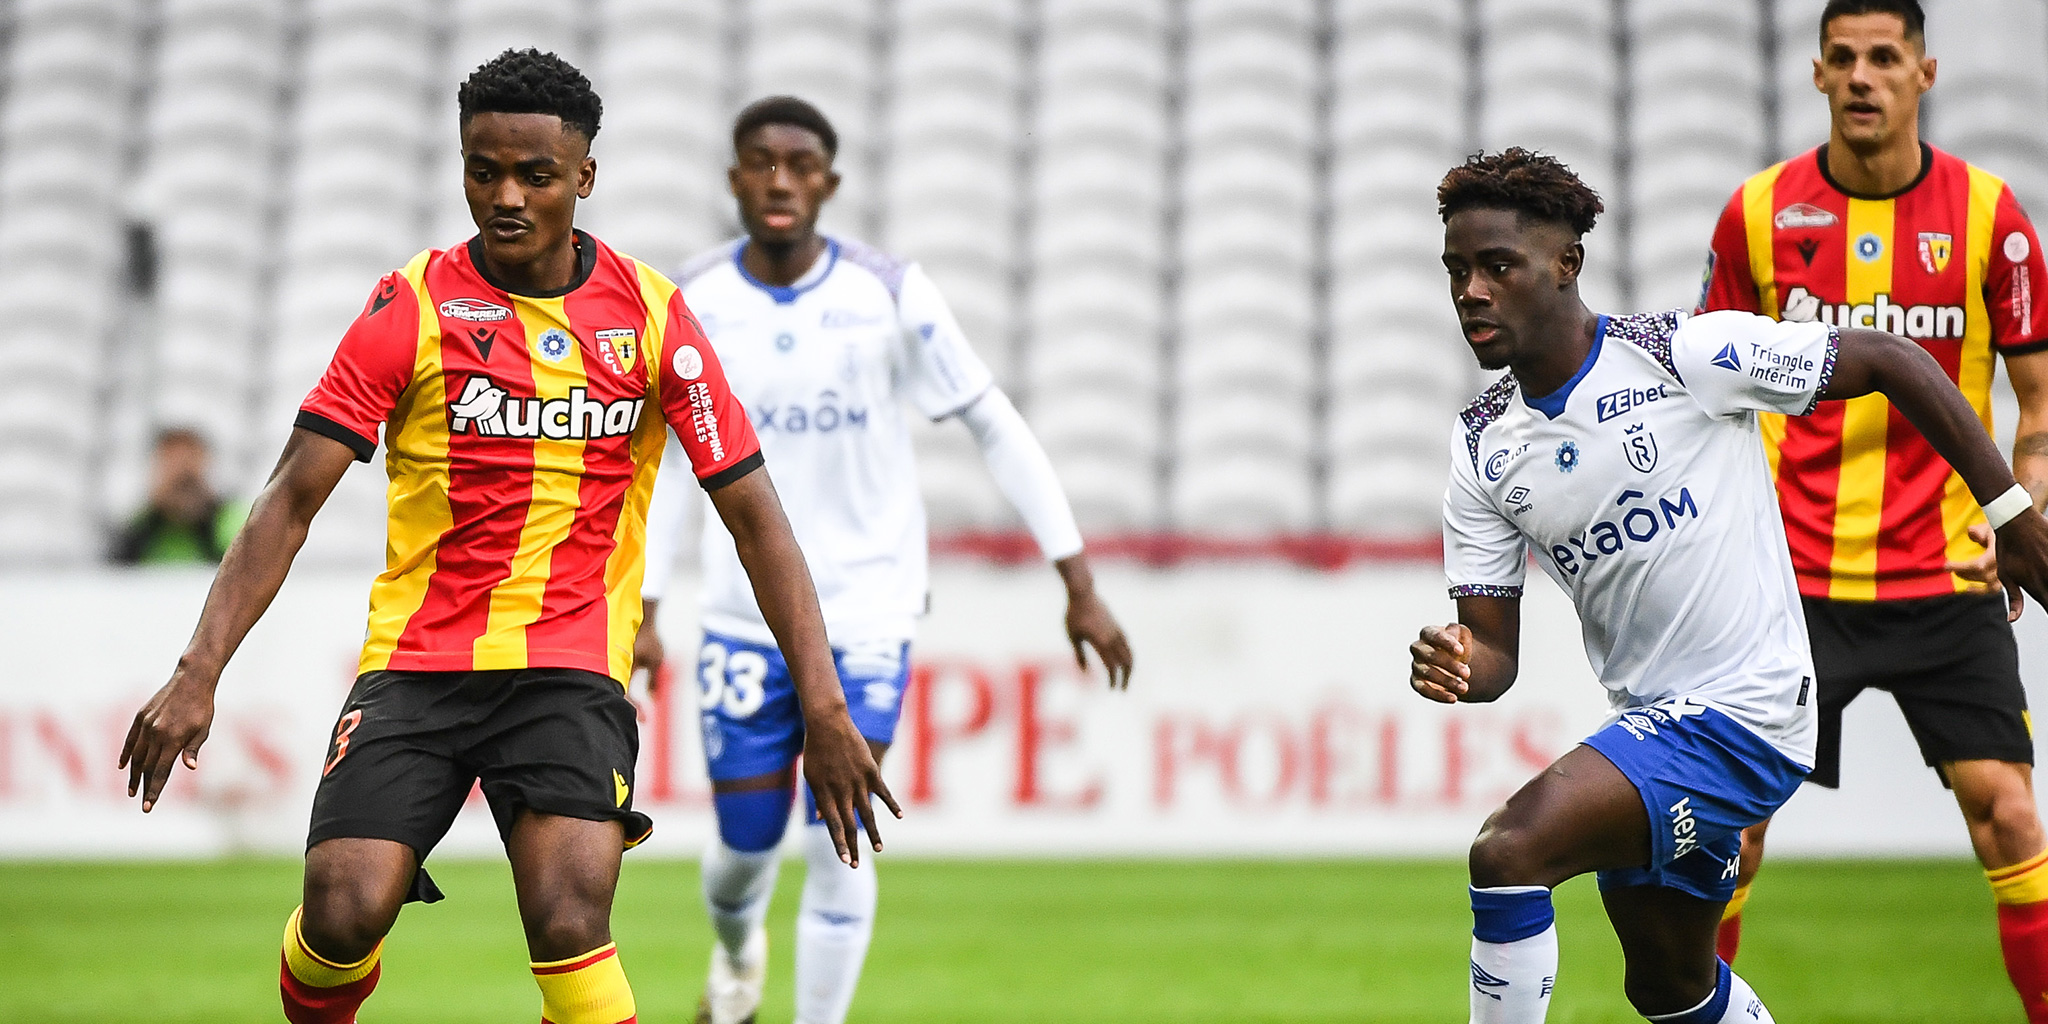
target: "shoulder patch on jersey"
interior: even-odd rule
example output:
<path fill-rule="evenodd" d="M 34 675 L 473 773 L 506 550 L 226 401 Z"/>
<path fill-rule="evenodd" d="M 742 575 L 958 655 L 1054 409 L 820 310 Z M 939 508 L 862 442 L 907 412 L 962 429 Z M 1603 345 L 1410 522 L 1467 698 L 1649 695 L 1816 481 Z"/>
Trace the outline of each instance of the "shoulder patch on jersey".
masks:
<path fill-rule="evenodd" d="M 1479 445 L 1481 436 L 1485 428 L 1500 417 L 1508 407 L 1518 388 L 1518 382 L 1511 372 L 1503 375 L 1468 405 L 1460 414 L 1469 455 L 1476 470 L 1479 463 Z"/>
<path fill-rule="evenodd" d="M 840 238 L 834 238 L 839 247 L 839 257 L 872 273 L 885 285 L 892 299 L 899 298 L 903 280 L 910 263 L 882 251 L 862 242 Z"/>
<path fill-rule="evenodd" d="M 1608 336 L 1628 342 L 1648 354 L 1675 379 L 1680 379 L 1672 353 L 1672 338 L 1682 318 L 1678 310 L 1656 313 L 1644 313 L 1610 316 L 1607 329 Z"/>
<path fill-rule="evenodd" d="M 746 241 L 743 237 L 729 240 L 686 261 L 679 269 L 672 281 L 679 287 L 684 287 L 705 273 L 731 260 L 735 252 Z"/>

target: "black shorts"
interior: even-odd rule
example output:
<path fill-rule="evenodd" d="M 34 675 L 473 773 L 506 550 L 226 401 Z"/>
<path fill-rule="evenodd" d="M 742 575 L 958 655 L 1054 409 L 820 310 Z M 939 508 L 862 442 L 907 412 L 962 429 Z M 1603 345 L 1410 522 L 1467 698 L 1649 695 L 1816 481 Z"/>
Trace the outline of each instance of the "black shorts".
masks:
<path fill-rule="evenodd" d="M 422 862 L 447 831 L 478 781 L 503 839 L 507 837 L 521 809 L 587 820 L 621 820 L 628 847 L 643 840 L 652 832 L 652 820 L 631 808 L 638 743 L 635 709 L 618 682 L 602 674 L 574 669 L 541 668 L 466 672 L 372 671 L 357 678 L 334 730 L 313 803 L 308 847 L 333 838 L 376 838 L 407 844 Z M 430 902 L 440 896 L 422 870 L 409 897 Z"/>
<path fill-rule="evenodd" d="M 1802 597 L 1815 665 L 1820 729 L 1815 766 L 1807 781 L 1831 788 L 1839 786 L 1842 710 L 1867 687 L 1891 691 L 1928 764 L 1939 772 L 1941 762 L 1978 759 L 2033 764 L 2033 745 L 2015 638 L 2007 619 L 2007 602 L 2002 595 L 1960 594 L 1912 600 L 1853 602 Z"/>

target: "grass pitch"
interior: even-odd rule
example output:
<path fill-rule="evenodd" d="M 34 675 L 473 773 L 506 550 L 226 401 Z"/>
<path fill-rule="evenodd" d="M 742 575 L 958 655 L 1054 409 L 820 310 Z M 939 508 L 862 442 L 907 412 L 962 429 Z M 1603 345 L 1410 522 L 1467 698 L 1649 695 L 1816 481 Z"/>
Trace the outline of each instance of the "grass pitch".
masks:
<path fill-rule="evenodd" d="M 851 1019 L 858 1024 L 946 1022 L 1439 1022 L 1464 1020 L 1468 923 L 1462 866 L 1451 862 L 884 862 L 878 932 Z M 278 937 L 298 892 L 298 862 L 262 860 L 195 864 L 0 864 L 0 1022 L 277 1022 Z M 1740 967 L 1782 1022 L 2015 1022 L 2021 1010 L 2001 970 L 1990 898 L 1975 866 L 1965 862 L 1781 862 L 1769 864 L 1752 900 Z M 529 1022 L 539 1017 L 505 866 L 488 861 L 433 863 L 447 902 L 407 908 L 386 947 L 384 981 L 362 1015 L 367 1024 Z M 712 940 L 698 900 L 696 864 L 628 858 L 614 930 L 646 1024 L 690 1021 Z M 1620 958 L 1590 879 L 1574 880 L 1558 892 L 1562 966 L 1551 1022 L 1639 1022 L 1620 995 Z M 763 1024 L 789 1021 L 793 915 L 801 882 L 802 862 L 787 864 L 771 918 L 773 965 Z"/>

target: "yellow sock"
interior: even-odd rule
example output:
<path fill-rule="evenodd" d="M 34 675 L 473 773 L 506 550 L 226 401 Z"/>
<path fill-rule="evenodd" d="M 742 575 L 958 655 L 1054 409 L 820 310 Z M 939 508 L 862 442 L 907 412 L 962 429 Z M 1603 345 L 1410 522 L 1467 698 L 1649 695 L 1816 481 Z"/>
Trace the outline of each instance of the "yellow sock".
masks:
<path fill-rule="evenodd" d="M 2048 869 L 2048 850 L 2020 863 L 2003 868 L 1985 871 L 1997 903 L 2004 905 L 2021 905 L 2048 901 Z"/>
<path fill-rule="evenodd" d="M 1750 884 L 1739 884 L 1726 905 L 1722 919 L 1724 922 L 1740 915 L 1750 894 Z"/>
<path fill-rule="evenodd" d="M 562 961 L 532 963 L 531 968 L 542 993 L 544 1024 L 634 1024 L 637 1020 L 635 1001 L 618 957 L 615 943 L 608 943 L 594 950 Z"/>
<path fill-rule="evenodd" d="M 303 907 L 296 908 L 288 920 L 283 943 L 285 963 L 293 978 L 312 988 L 332 988 L 355 983 L 367 976 L 378 966 L 382 942 L 360 961 L 352 964 L 339 964 L 321 957 L 307 946 L 301 931 Z"/>

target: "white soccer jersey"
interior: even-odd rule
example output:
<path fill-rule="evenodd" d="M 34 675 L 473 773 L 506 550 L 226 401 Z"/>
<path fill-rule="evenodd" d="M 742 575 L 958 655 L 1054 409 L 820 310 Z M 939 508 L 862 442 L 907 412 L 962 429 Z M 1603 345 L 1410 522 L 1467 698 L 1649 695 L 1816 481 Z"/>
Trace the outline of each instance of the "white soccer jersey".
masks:
<path fill-rule="evenodd" d="M 926 604 L 928 559 L 925 518 L 904 401 L 934 421 L 955 414 L 978 400 L 993 384 L 991 373 L 971 349 L 945 301 L 920 268 L 853 241 L 831 240 L 816 265 L 791 287 L 770 286 L 751 278 L 738 261 L 743 242 L 738 239 L 694 260 L 677 277 L 686 302 L 716 350 L 731 387 L 751 415 L 769 471 L 815 583 L 830 642 L 836 647 L 910 639 Z M 704 628 L 761 643 L 774 643 L 728 532 L 715 514 L 706 514 L 702 548 Z"/>
<path fill-rule="evenodd" d="M 1552 395 L 1528 399 L 1507 374 L 1461 414 L 1444 512 L 1445 565 L 1453 596 L 1520 596 L 1529 552 L 1574 601 L 1581 622 L 1585 649 L 1616 713 L 1684 695 L 1716 706 L 1802 766 L 1814 763 L 1815 724 L 1810 647 L 1757 421 L 1758 411 L 1807 414 L 1833 371 L 1835 329 L 1818 323 L 1783 323 L 1741 312 L 1717 312 L 1689 318 L 1677 312 L 1602 318 L 1599 336 L 1579 373 Z"/>

